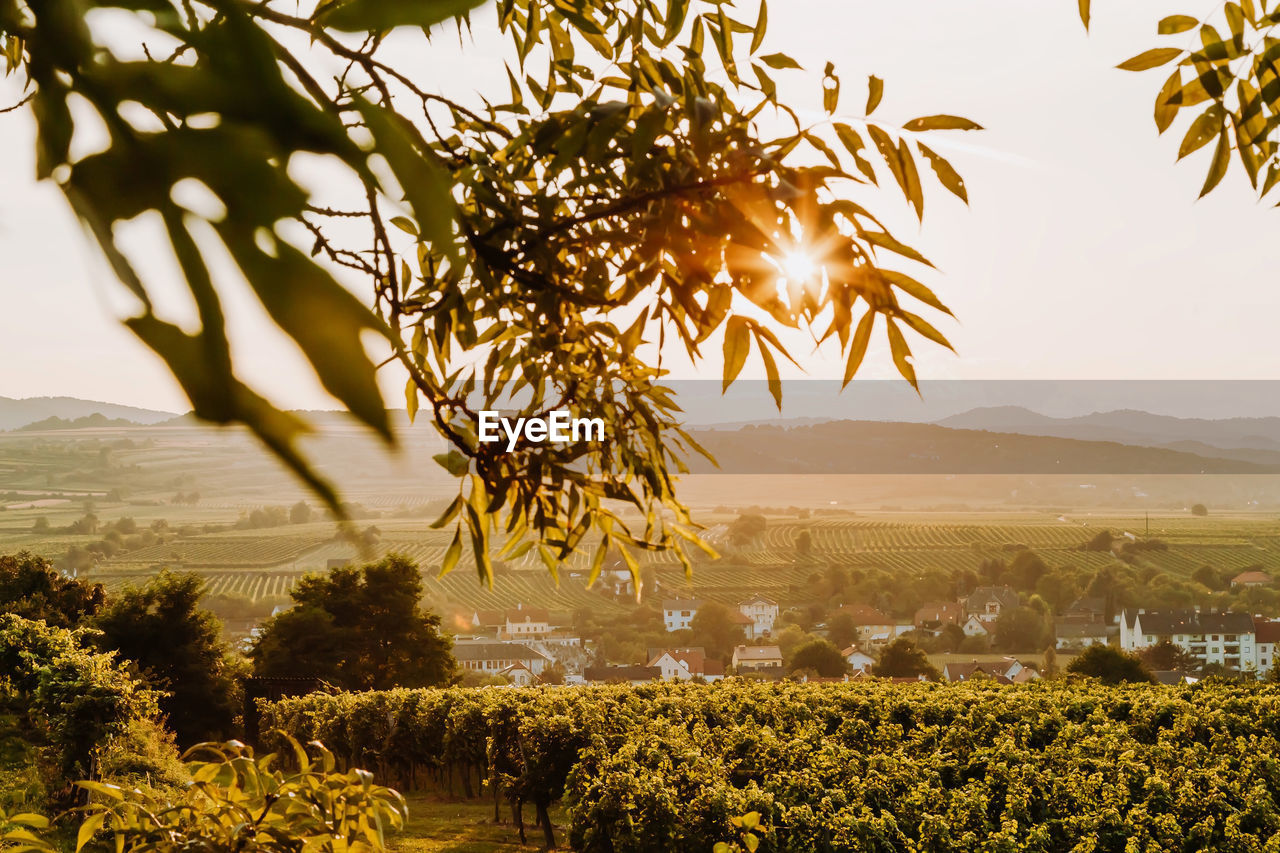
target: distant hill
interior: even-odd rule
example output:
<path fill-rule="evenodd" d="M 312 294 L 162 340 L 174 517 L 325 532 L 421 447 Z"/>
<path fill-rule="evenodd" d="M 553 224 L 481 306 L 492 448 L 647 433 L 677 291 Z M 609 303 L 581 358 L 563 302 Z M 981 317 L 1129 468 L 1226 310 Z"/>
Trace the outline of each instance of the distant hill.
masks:
<path fill-rule="evenodd" d="M 1194 442 L 1214 448 L 1280 451 L 1280 417 L 1208 419 L 1181 418 L 1134 410 L 1117 410 L 1067 418 L 1053 418 L 1014 405 L 975 409 L 936 421 L 938 425 L 955 428 L 989 430 L 1095 441 L 1114 441 L 1130 444 L 1160 447 L 1185 442 Z"/>
<path fill-rule="evenodd" d="M 111 418 L 99 413 L 89 415 L 73 419 L 66 419 L 54 416 L 19 427 L 16 431 L 38 431 L 101 428 L 125 428 L 142 426 L 138 422 L 121 418 Z"/>
<path fill-rule="evenodd" d="M 11 430 L 54 417 L 70 420 L 96 414 L 113 419 L 121 419 L 140 424 L 152 424 L 176 417 L 173 413 L 68 397 L 37 397 L 20 399 L 0 397 L 0 430 Z"/>
<path fill-rule="evenodd" d="M 1169 449 L 1108 442 L 952 428 L 934 424 L 845 420 L 798 427 L 752 426 L 734 430 L 694 430 L 693 437 L 717 458 L 720 473 L 831 474 L 1202 474 L 1249 474 L 1280 473 L 1280 464 L 1207 456 Z M 692 467 L 696 473 L 713 473 L 718 469 L 696 458 Z"/>

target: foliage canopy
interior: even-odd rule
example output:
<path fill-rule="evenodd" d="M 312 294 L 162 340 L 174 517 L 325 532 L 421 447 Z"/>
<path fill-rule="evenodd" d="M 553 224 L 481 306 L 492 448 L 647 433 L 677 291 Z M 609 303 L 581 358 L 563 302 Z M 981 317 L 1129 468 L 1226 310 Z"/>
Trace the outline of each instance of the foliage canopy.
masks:
<path fill-rule="evenodd" d="M 930 132 L 979 128 L 973 121 L 945 115 L 915 117 L 900 128 L 877 117 L 885 83 L 874 76 L 855 105 L 830 62 L 823 68 L 818 119 L 779 99 L 775 77 L 801 69 L 795 58 L 765 51 L 769 9 L 761 2 L 752 18 L 714 0 L 562 1 L 498 0 L 497 23 L 509 42 L 509 90 L 468 105 L 386 60 L 387 29 L 428 28 L 477 6 L 475 0 L 360 0 L 301 9 L 282 0 L 79 0 L 70 4 L 0 0 L 0 29 L 8 71 L 25 75 L 38 128 L 38 176 L 56 181 L 141 309 L 126 324 L 170 366 L 200 417 L 220 423 L 245 423 L 337 510 L 336 496 L 295 445 L 307 424 L 273 405 L 235 375 L 212 254 L 226 251 L 274 322 L 298 345 L 327 391 L 389 443 L 394 437 L 361 334 L 372 332 L 409 377 L 405 401 L 412 417 L 421 407 L 452 448 L 439 461 L 459 479 L 459 497 L 438 522 L 457 529 L 442 569 L 452 568 L 469 538 L 482 580 L 491 581 L 490 540 L 505 538 L 501 559 L 535 548 L 551 570 L 595 530 L 597 570 L 612 547 L 634 568 L 630 548 L 677 548 L 698 538 L 675 494 L 671 477 L 697 447 L 679 428 L 677 403 L 661 382 L 660 353 L 678 346 L 695 362 L 722 335 L 727 386 L 754 351 L 780 399 L 779 359 L 789 359 L 774 329 L 795 327 L 840 347 L 847 381 L 857 372 L 878 322 L 900 373 L 915 383 L 908 334 L 948 345 L 923 313 L 947 311 L 918 275 L 928 260 L 891 234 L 872 210 L 882 188 L 899 195 L 922 217 L 926 172 L 963 200 L 968 191 L 954 168 L 924 141 Z M 521 443 L 513 453 L 476 440 L 476 412 L 497 407 L 534 417 L 556 408 L 607 420 L 608 440 L 570 445 Z M 117 232 L 140 216 L 162 227 L 199 314 L 199 331 L 189 332 L 154 309 L 157 283 L 132 261 Z M 303 155 L 325 155 L 353 186 L 349 209 L 315 205 L 293 168 Z M 128 17 L 150 51 L 114 49 L 91 10 L 110 9 Z M 79 158 L 71 141 L 84 130 L 71 101 L 83 102 L 108 129 L 105 149 Z M 629 503 L 646 518 L 643 529 L 626 526 L 606 501 Z M 337 281 L 338 270 L 375 294 L 371 311 Z"/>

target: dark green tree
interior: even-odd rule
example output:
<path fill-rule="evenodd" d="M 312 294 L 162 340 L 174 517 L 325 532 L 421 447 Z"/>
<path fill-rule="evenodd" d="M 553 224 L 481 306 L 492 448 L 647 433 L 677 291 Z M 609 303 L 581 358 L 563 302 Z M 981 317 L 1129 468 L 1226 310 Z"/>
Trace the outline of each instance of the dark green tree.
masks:
<path fill-rule="evenodd" d="M 808 556 L 812 550 L 812 535 L 808 529 L 799 532 L 796 537 L 795 546 L 797 555 L 802 556 Z"/>
<path fill-rule="evenodd" d="M 767 519 L 762 515 L 753 513 L 741 514 L 729 527 L 728 534 L 730 542 L 734 545 L 740 547 L 748 545 L 764 533 L 767 528 Z"/>
<path fill-rule="evenodd" d="M 1096 678 L 1108 684 L 1127 682 L 1154 683 L 1154 678 L 1141 659 L 1108 645 L 1091 645 L 1071 661 L 1065 669 L 1069 673 Z"/>
<path fill-rule="evenodd" d="M 872 674 L 881 677 L 916 677 L 923 675 L 933 681 L 941 680 L 941 673 L 928 659 L 926 653 L 910 640 L 905 638 L 898 638 L 884 648 L 872 669 Z"/>
<path fill-rule="evenodd" d="M 850 667 L 838 648 L 828 640 L 819 638 L 808 642 L 795 649 L 788 664 L 789 671 L 794 672 L 811 671 L 824 678 L 838 677 L 849 672 Z"/>
<path fill-rule="evenodd" d="M 1191 506 L 1191 514 L 1195 516 L 1204 517 L 1209 514 L 1207 507 L 1204 504 L 1198 503 Z"/>
<path fill-rule="evenodd" d="M 1212 566 L 1205 564 L 1197 568 L 1191 575 L 1192 580 L 1203 585 L 1212 591 L 1216 591 L 1220 590 L 1225 586 L 1221 574 Z"/>
<path fill-rule="evenodd" d="M 311 575 L 302 579 L 290 593 L 295 605 L 264 623 L 250 653 L 257 676 L 313 676 L 347 690 L 379 689 L 449 685 L 457 679 L 457 666 L 451 650 L 451 641 L 439 632 L 440 618 L 421 609 L 422 583 L 417 566 L 405 557 L 393 555 L 362 567 L 334 568 L 324 575 Z"/>
<path fill-rule="evenodd" d="M 702 646 L 708 656 L 723 660 L 728 658 L 736 645 L 741 643 L 745 640 L 743 627 L 732 620 L 738 611 L 718 602 L 708 600 L 700 606 L 690 622 L 693 644 Z"/>
<path fill-rule="evenodd" d="M 1177 671 L 1193 673 L 1200 669 L 1200 660 L 1181 647 L 1167 640 L 1139 651 L 1138 656 L 1147 668 L 1154 671 Z"/>
<path fill-rule="evenodd" d="M 289 514 L 289 519 L 292 524 L 303 524 L 309 522 L 312 517 L 312 511 L 310 506 L 304 501 L 299 501 L 291 507 Z"/>
<path fill-rule="evenodd" d="M 32 620 L 42 621 L 57 627 L 72 627 L 99 612 L 107 599 L 102 586 L 62 576 L 47 559 L 24 552 L 15 555 L 0 556 L 0 613 L 10 613 Z"/>
<path fill-rule="evenodd" d="M 857 640 L 859 635 L 859 629 L 852 614 L 846 611 L 838 611 L 829 620 L 827 626 L 827 635 L 831 642 L 840 649 L 846 649 Z"/>
<path fill-rule="evenodd" d="M 1001 650 L 1016 652 L 1027 652 L 1042 649 L 1052 639 L 1049 624 L 1043 615 L 1031 607 L 1019 606 L 1003 609 L 996 623 L 995 646 Z"/>
<path fill-rule="evenodd" d="M 160 699 L 160 706 L 181 745 L 230 738 L 239 706 L 236 662 L 222 639 L 220 623 L 212 613 L 198 606 L 205 581 L 197 574 L 165 571 L 140 588 L 127 587 L 112 598 L 106 610 L 94 620 L 94 626 L 103 633 L 97 643 L 105 650 L 117 650 L 123 659 L 134 664 L 150 684 L 168 693 Z"/>

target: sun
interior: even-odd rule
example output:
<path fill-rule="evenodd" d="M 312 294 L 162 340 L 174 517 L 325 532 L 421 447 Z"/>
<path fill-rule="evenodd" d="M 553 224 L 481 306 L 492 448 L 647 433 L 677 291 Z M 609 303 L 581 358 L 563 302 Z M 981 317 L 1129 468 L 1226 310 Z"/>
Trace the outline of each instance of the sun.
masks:
<path fill-rule="evenodd" d="M 811 255 L 801 250 L 793 250 L 782 256 L 779 260 L 779 264 L 781 271 L 789 282 L 793 284 L 804 284 L 813 279 L 818 270 L 818 266 Z"/>

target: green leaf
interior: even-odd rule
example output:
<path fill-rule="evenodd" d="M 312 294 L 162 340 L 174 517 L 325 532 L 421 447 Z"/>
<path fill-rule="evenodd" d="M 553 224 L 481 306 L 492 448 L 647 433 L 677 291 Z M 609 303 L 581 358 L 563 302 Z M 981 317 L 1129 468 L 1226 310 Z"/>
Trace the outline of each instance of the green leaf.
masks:
<path fill-rule="evenodd" d="M 1193 121 L 1180 145 L 1178 159 L 1183 158 L 1202 147 L 1222 132 L 1225 120 L 1225 113 L 1221 106 L 1215 102 Z"/>
<path fill-rule="evenodd" d="M 283 241 L 276 241 L 274 257 L 265 252 L 256 244 L 255 235 L 227 219 L 215 227 L 269 315 L 301 348 L 326 390 L 342 401 L 353 414 L 380 434 L 389 444 L 394 442 L 387 411 L 378 388 L 376 368 L 361 339 L 365 331 L 373 331 L 394 344 L 397 339 L 387 326 L 366 306 L 305 255 Z"/>
<path fill-rule="evenodd" d="M 448 453 L 434 455 L 433 458 L 439 465 L 447 470 L 452 477 L 460 477 L 466 474 L 469 469 L 470 461 L 468 457 L 455 449 L 451 449 Z"/>
<path fill-rule="evenodd" d="M 917 169 L 912 155 L 905 139 L 901 139 L 898 146 L 904 181 L 904 190 L 908 200 L 916 210 L 918 220 L 922 220 L 923 214 L 924 196 Z"/>
<path fill-rule="evenodd" d="M 929 323 L 917 315 L 904 311 L 899 311 L 897 316 L 904 321 L 915 331 L 930 340 L 954 352 L 954 348 L 945 336 Z"/>
<path fill-rule="evenodd" d="M 741 371 L 750 349 L 750 337 L 747 319 L 738 315 L 733 315 L 727 322 L 723 348 L 724 362 L 724 369 L 722 393 L 731 385 Z"/>
<path fill-rule="evenodd" d="M 884 89 L 884 83 L 882 79 L 874 75 L 870 75 L 868 82 L 869 89 L 865 115 L 869 116 L 873 113 L 882 100 Z"/>
<path fill-rule="evenodd" d="M 1199 25 L 1199 21 L 1193 17 L 1185 15 L 1171 15 L 1164 18 L 1159 22 L 1158 29 L 1159 34 L 1164 35 L 1168 35 L 1180 33 L 1188 31 Z"/>
<path fill-rule="evenodd" d="M 780 413 L 782 409 L 782 390 L 779 372 L 774 358 L 766 346 L 760 343 L 760 351 L 766 373 L 768 388 Z"/>
<path fill-rule="evenodd" d="M 411 425 L 414 421 L 419 408 L 419 398 L 418 387 L 416 383 L 412 378 L 406 381 L 406 409 Z"/>
<path fill-rule="evenodd" d="M 452 192 L 452 180 L 432 152 L 420 150 L 413 142 L 400 117 L 364 100 L 359 100 L 358 105 L 367 127 L 374 138 L 377 151 L 385 157 L 402 189 L 423 234 L 438 250 L 456 253 L 453 227 L 455 208 Z"/>
<path fill-rule="evenodd" d="M 1205 182 L 1198 197 L 1202 198 L 1215 188 L 1225 175 L 1229 165 L 1231 146 L 1228 133 L 1225 126 L 1221 132 Z"/>
<path fill-rule="evenodd" d="M 761 56 L 760 60 L 770 67 L 776 69 L 789 69 L 787 68 L 801 69 L 802 67 L 797 61 L 783 53 L 772 54 Z"/>
<path fill-rule="evenodd" d="M 347 0 L 341 3 L 325 7 L 316 16 L 316 22 L 326 27 L 347 32 L 378 32 L 400 26 L 429 27 L 446 20 L 460 16 L 482 4 L 485 0 Z"/>
<path fill-rule="evenodd" d="M 1146 70 L 1164 65 L 1180 56 L 1184 52 L 1177 48 L 1154 48 L 1120 63 L 1117 67 L 1122 70 L 1137 71 Z"/>
<path fill-rule="evenodd" d="M 443 577 L 452 571 L 456 566 L 459 561 L 462 549 L 461 532 L 460 526 L 455 529 L 455 534 L 443 557 L 440 571 L 437 577 Z"/>
<path fill-rule="evenodd" d="M 917 147 L 926 158 L 939 181 L 944 187 L 967 204 L 969 200 L 963 178 L 959 174 L 947 160 L 922 143 L 917 142 Z"/>
<path fill-rule="evenodd" d="M 1171 126 L 1177 114 L 1179 108 L 1177 104 L 1171 103 L 1171 99 L 1181 90 L 1181 69 L 1175 69 L 1157 96 L 1154 109 L 1154 119 L 1158 129 L 1161 134 Z"/>
<path fill-rule="evenodd" d="M 78 829 L 75 851 L 79 853 L 92 838 L 102 826 L 108 813 L 106 812 L 99 812 L 86 817 Z"/>
<path fill-rule="evenodd" d="M 768 23 L 767 16 L 767 6 L 765 0 L 761 0 L 757 21 L 754 28 L 750 48 L 750 53 L 754 54 L 762 44 L 765 36 Z"/>
<path fill-rule="evenodd" d="M 852 339 L 843 378 L 842 389 L 852 380 L 864 358 L 870 339 L 877 313 L 873 310 L 868 310 L 861 319 Z"/>
<path fill-rule="evenodd" d="M 907 380 L 918 393 L 919 389 L 914 368 L 910 361 L 911 353 L 909 346 L 894 321 L 890 317 L 887 321 L 888 338 L 893 361 L 900 374 Z"/>
<path fill-rule="evenodd" d="M 983 130 L 982 126 L 966 118 L 948 115 L 934 115 L 914 119 L 904 124 L 904 129 L 912 131 L 939 130 L 955 129 L 962 130 Z"/>

